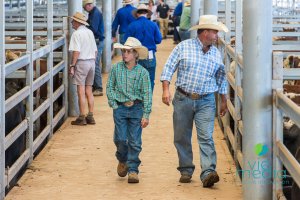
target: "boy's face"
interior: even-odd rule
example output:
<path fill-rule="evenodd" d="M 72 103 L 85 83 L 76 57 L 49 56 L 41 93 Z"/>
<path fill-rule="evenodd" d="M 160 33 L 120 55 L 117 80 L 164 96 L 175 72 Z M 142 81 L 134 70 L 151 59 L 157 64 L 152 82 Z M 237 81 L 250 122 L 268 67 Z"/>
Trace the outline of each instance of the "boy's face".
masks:
<path fill-rule="evenodd" d="M 123 61 L 127 63 L 130 62 L 136 61 L 136 53 L 137 55 L 136 51 L 133 50 L 135 49 L 122 49 L 121 52 L 122 50 L 122 55 Z"/>

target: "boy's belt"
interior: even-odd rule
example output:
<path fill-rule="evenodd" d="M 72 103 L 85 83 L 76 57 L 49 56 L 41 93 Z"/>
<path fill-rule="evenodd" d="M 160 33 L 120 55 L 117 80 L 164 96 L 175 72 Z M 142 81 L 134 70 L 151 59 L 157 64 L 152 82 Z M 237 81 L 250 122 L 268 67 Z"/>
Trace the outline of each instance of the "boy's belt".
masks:
<path fill-rule="evenodd" d="M 122 102 L 118 102 L 117 100 L 117 104 L 120 105 L 124 105 L 126 107 L 131 107 L 136 104 L 138 104 L 142 102 L 143 101 L 137 99 L 133 101 Z"/>

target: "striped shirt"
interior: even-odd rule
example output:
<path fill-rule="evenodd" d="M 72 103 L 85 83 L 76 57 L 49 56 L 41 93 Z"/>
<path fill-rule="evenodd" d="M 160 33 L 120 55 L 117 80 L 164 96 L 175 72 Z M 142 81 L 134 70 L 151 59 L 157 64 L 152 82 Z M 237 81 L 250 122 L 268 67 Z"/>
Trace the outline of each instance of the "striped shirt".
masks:
<path fill-rule="evenodd" d="M 197 38 L 189 39 L 182 42 L 175 47 L 168 59 L 164 67 L 160 80 L 163 81 L 165 80 L 170 82 L 175 71 L 178 70 L 177 75 L 176 86 L 180 88 L 189 93 L 206 94 L 213 93 L 217 90 L 219 94 L 227 94 L 227 84 L 226 75 L 220 52 L 215 46 L 211 46 L 209 50 L 205 53 L 202 51 L 203 45 L 198 37 Z"/>
<path fill-rule="evenodd" d="M 139 64 L 135 66 L 130 70 L 126 67 L 125 62 L 119 62 L 112 67 L 107 84 L 107 96 L 109 105 L 114 109 L 118 108 L 117 102 L 125 102 L 130 101 L 139 100 L 143 101 L 143 118 L 148 119 L 151 112 L 152 102 L 152 93 L 150 80 L 148 71 Z"/>

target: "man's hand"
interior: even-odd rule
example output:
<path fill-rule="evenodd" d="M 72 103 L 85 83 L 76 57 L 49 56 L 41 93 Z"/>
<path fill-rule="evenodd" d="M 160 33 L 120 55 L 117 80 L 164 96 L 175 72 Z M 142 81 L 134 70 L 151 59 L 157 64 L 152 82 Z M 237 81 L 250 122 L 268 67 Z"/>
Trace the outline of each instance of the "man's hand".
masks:
<path fill-rule="evenodd" d="M 171 95 L 169 91 L 170 90 L 164 90 L 162 96 L 162 102 L 167 105 L 170 106 L 171 99 Z"/>
<path fill-rule="evenodd" d="M 142 118 L 141 122 L 141 126 L 142 128 L 146 128 L 147 127 L 149 123 L 149 119 L 143 118 Z"/>
<path fill-rule="evenodd" d="M 116 37 L 112 37 L 112 41 L 113 43 L 117 43 L 117 38 Z"/>
<path fill-rule="evenodd" d="M 162 102 L 167 105 L 169 106 L 171 101 L 171 95 L 169 91 L 169 83 L 170 85 L 169 81 L 164 80 L 162 83 L 163 94 L 162 95 Z"/>
<path fill-rule="evenodd" d="M 226 113 L 228 109 L 227 106 L 227 100 L 225 95 L 221 95 L 221 99 L 223 99 L 221 101 L 220 114 L 221 117 L 225 116 Z"/>
<path fill-rule="evenodd" d="M 73 66 L 69 68 L 69 72 L 70 76 L 72 76 L 73 77 L 75 73 L 75 67 Z"/>

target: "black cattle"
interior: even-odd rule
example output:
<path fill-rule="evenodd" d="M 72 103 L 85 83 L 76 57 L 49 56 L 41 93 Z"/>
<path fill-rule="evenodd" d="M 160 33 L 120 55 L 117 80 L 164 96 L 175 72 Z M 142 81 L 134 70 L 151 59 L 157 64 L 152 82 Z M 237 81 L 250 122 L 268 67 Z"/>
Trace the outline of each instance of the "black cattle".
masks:
<path fill-rule="evenodd" d="M 290 126 L 292 127 L 284 127 L 283 132 L 283 137 L 285 146 L 286 146 L 293 156 L 295 156 L 299 146 L 300 146 L 300 131 L 299 127 L 295 124 L 294 124 Z"/>
<path fill-rule="evenodd" d="M 291 200 L 299 200 L 300 198 L 300 189 L 298 185 L 296 184 L 298 183 L 293 182 L 291 190 Z M 295 157 L 299 164 L 300 162 L 300 146 L 297 150 L 296 155 Z"/>
<path fill-rule="evenodd" d="M 11 109 L 5 114 L 5 137 L 25 119 L 25 107 L 23 103 L 21 102 Z M 5 167 L 11 167 L 24 151 L 26 147 L 25 132 L 21 134 L 19 138 L 17 138 L 15 142 L 13 142 L 11 146 L 5 151 Z M 13 95 L 19 90 L 19 86 L 14 82 L 10 81 L 6 83 L 5 88 L 5 98 L 7 99 Z M 9 184 L 11 186 L 15 185 L 20 174 L 17 174 L 12 180 Z"/>

